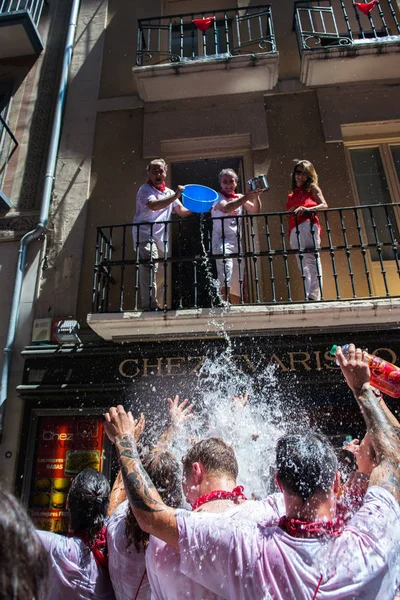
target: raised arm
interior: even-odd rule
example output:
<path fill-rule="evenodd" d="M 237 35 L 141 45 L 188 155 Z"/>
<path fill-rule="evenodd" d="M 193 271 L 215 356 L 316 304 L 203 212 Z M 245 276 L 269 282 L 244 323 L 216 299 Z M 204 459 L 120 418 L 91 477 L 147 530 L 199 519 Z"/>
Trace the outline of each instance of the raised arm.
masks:
<path fill-rule="evenodd" d="M 181 197 L 181 193 L 185 186 L 178 186 L 176 192 L 168 196 L 158 200 L 151 200 L 147 202 L 147 207 L 154 211 L 163 209 L 169 206 L 173 202 Z"/>
<path fill-rule="evenodd" d="M 193 404 L 188 404 L 187 398 L 179 404 L 179 395 L 175 395 L 173 400 L 170 398 L 167 399 L 169 407 L 169 424 L 167 428 L 160 437 L 153 451 L 164 451 L 169 449 L 180 430 L 184 424 L 191 416 L 191 412 L 193 408 Z"/>
<path fill-rule="evenodd" d="M 122 475 L 128 499 L 133 512 L 141 528 L 145 531 L 161 539 L 174 547 L 178 547 L 178 531 L 175 514 L 176 510 L 168 507 L 163 503 L 154 485 L 142 465 L 135 442 L 133 425 L 134 421 L 131 413 L 126 413 L 122 405 L 111 407 L 105 417 L 105 429 L 110 440 L 115 446 L 121 467 Z"/>
<path fill-rule="evenodd" d="M 258 208 L 254 212 L 260 212 L 261 205 L 259 197 L 260 189 L 254 190 L 249 190 L 246 194 L 239 198 L 230 200 L 221 200 L 217 205 L 218 210 L 226 214 L 228 214 L 240 207 L 243 206 L 250 212 L 253 212 L 252 207 L 253 205 Z"/>
<path fill-rule="evenodd" d="M 111 515 L 121 503 L 125 501 L 127 497 L 121 470 L 118 473 L 113 485 L 110 496 L 110 502 L 108 510 L 108 516 L 112 516 Z M 133 432 L 134 438 L 137 443 L 143 431 L 145 424 L 145 419 L 143 413 L 140 418 L 136 421 L 134 421 L 134 427 Z"/>
<path fill-rule="evenodd" d="M 369 485 L 376 485 L 382 487 L 392 493 L 396 500 L 400 501 L 400 429 L 393 421 L 388 415 L 389 411 L 388 407 L 383 408 L 381 394 L 369 384 L 370 373 L 366 356 L 362 350 L 350 343 L 347 359 L 343 354 L 340 347 L 337 349 L 336 356 L 346 380 L 358 403 L 366 423 L 367 429 L 376 453 L 378 465 L 374 468 L 370 476 Z"/>

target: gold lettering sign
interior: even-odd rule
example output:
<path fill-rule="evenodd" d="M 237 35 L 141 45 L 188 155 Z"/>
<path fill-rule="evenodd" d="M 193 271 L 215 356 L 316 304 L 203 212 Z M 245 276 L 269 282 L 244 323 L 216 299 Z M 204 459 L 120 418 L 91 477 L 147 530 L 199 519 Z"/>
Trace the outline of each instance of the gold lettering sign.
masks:
<path fill-rule="evenodd" d="M 138 359 L 127 359 L 120 363 L 119 368 L 119 372 L 121 376 L 132 379 L 136 377 L 140 372 L 140 370 L 138 367 Z M 132 363 L 134 366 L 132 370 L 135 372 L 131 372 Z"/>
<path fill-rule="evenodd" d="M 307 352 L 303 352 L 299 351 L 301 352 L 289 352 L 290 360 L 290 370 L 293 371 L 297 370 L 295 364 L 298 363 L 302 365 L 305 370 L 311 370 L 311 367 L 307 364 L 308 362 L 311 358 L 309 353 Z M 295 356 L 299 356 L 300 357 L 295 359 Z"/>
<path fill-rule="evenodd" d="M 256 362 L 252 361 L 249 354 L 236 354 L 232 356 L 238 364 L 238 368 L 253 373 L 261 370 L 268 364 L 274 364 L 278 366 L 280 371 L 287 372 L 293 371 L 332 370 L 339 371 L 340 367 L 335 363 L 335 357 L 330 355 L 330 351 L 314 350 L 316 351 L 298 350 L 284 352 L 279 356 L 275 353 L 268 355 L 260 353 Z M 160 376 L 164 375 L 175 376 L 193 375 L 200 370 L 206 360 L 205 356 L 194 357 L 172 356 L 173 357 L 147 358 L 130 358 L 122 361 L 119 365 L 118 369 L 121 376 L 132 380 L 138 377 Z M 398 360 L 395 352 L 389 348 L 382 347 L 370 352 L 374 355 L 378 355 L 394 364 Z"/>

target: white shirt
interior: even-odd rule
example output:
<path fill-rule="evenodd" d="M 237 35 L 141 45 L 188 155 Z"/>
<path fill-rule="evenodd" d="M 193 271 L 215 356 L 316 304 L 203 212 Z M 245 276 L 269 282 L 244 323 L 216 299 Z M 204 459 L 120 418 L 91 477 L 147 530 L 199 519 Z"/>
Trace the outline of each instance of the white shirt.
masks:
<path fill-rule="evenodd" d="M 125 535 L 125 519 L 128 508 L 128 500 L 120 504 L 110 517 L 107 528 L 108 562 L 110 576 L 114 588 L 116 600 L 151 600 L 150 587 L 146 573 L 145 558 L 144 552 L 138 553 L 132 543 L 128 548 L 126 547 L 127 541 Z"/>
<path fill-rule="evenodd" d="M 180 556 L 178 550 L 150 535 L 150 541 L 146 553 L 146 567 L 152 591 L 152 600 L 178 600 L 182 599 L 199 600 L 218 600 L 223 597 L 209 590 L 180 572 Z M 286 513 L 282 494 L 274 494 L 264 501 L 247 501 L 217 515 L 213 515 L 225 519 L 242 519 L 254 522 L 264 521 L 268 519 L 278 522 L 279 518 Z M 208 517 L 210 513 L 203 511 L 196 514 Z"/>
<path fill-rule="evenodd" d="M 219 193 L 218 198 L 211 210 L 211 216 L 216 219 L 213 220 L 212 241 L 213 246 L 222 243 L 223 236 L 222 233 L 224 233 L 224 240 L 232 244 L 237 244 L 237 239 L 238 225 L 239 223 L 239 230 L 241 230 L 242 219 L 234 218 L 243 214 L 243 206 L 241 206 L 235 210 L 234 210 L 229 213 L 224 213 L 217 208 L 218 205 L 222 200 L 229 201 L 223 194 Z M 236 199 L 244 197 L 243 194 L 238 194 Z M 225 217 L 225 219 L 217 218 L 215 217 Z"/>
<path fill-rule="evenodd" d="M 293 538 L 269 521 L 262 525 L 257 525 L 217 518 L 213 515 L 199 515 L 179 510 L 177 517 L 179 533 L 180 571 L 226 599 L 257 600 L 286 600 L 291 599 L 312 600 L 322 577 L 317 596 L 318 600 L 392 600 L 399 582 L 400 518 L 400 508 L 393 496 L 381 487 L 374 486 L 368 489 L 363 506 L 348 523 L 341 536 L 327 540 Z"/>
<path fill-rule="evenodd" d="M 91 551 L 81 539 L 73 537 L 69 538 L 49 532 L 37 530 L 38 535 L 44 547 L 48 551 L 51 575 L 49 586 L 49 594 L 47 600 L 116 600 L 108 572 L 97 564 Z"/>
<path fill-rule="evenodd" d="M 152 210 L 147 206 L 148 202 L 165 199 L 164 198 L 174 194 L 173 190 L 166 187 L 163 192 L 151 185 L 147 183 L 139 188 L 136 199 L 136 213 L 132 223 L 142 223 L 146 222 L 154 224 L 151 231 L 151 225 L 134 226 L 132 230 L 133 232 L 134 246 L 137 246 L 137 240 L 140 242 L 149 242 L 151 235 L 156 242 L 161 248 L 164 242 L 168 240 L 168 226 L 163 223 L 170 220 L 174 209 L 178 205 L 182 205 L 178 199 L 174 200 L 171 204 L 164 208 L 159 210 Z M 139 236 L 137 235 L 139 228 Z"/>

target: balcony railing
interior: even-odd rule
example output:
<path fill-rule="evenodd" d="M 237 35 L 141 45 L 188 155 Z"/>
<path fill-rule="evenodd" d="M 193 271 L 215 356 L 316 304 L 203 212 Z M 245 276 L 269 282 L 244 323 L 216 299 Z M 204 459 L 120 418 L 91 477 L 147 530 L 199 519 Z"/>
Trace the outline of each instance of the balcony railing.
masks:
<path fill-rule="evenodd" d="M 14 15 L 27 13 L 31 16 L 32 21 L 36 27 L 38 26 L 43 8 L 44 0 L 0 0 L 0 19 L 9 15 Z"/>
<path fill-rule="evenodd" d="M 97 228 L 96 254 L 95 258 L 92 313 L 102 313 L 140 310 L 139 282 L 141 269 L 147 267 L 149 301 L 152 293 L 152 280 L 156 268 L 162 273 L 162 311 L 220 306 L 227 282 L 225 269 L 225 283 L 216 281 L 216 259 L 226 265 L 228 258 L 236 258 L 238 262 L 240 293 L 240 303 L 244 305 L 275 305 L 311 301 L 307 294 L 305 264 L 307 256 L 313 255 L 317 269 L 321 300 L 330 301 L 396 297 L 400 295 L 400 260 L 399 231 L 397 217 L 400 204 L 381 204 L 328 209 L 319 213 L 323 234 L 320 248 L 314 241 L 313 248 L 290 249 L 287 212 L 279 212 L 237 216 L 237 252 L 230 254 L 213 254 L 211 236 L 212 221 L 217 221 L 208 215 L 164 222 L 169 229 L 169 245 L 165 242 L 159 252 L 159 259 L 140 260 L 139 246 L 134 244 L 132 237 L 132 224 L 112 225 Z M 133 226 L 138 232 L 146 226 L 151 240 L 153 224 L 140 223 Z"/>
<path fill-rule="evenodd" d="M 391 0 L 380 0 L 370 12 L 365 15 L 354 0 L 322 0 L 318 1 L 306 0 L 295 0 L 294 24 L 300 51 L 342 46 L 356 46 L 362 44 L 400 42 L 400 29 L 398 8 L 396 13 L 396 3 Z"/>
<path fill-rule="evenodd" d="M 0 114 L 0 210 L 3 208 L 10 208 L 11 204 L 3 190 L 3 186 L 8 163 L 13 153 L 18 146 L 18 142 L 5 121 Z"/>
<path fill-rule="evenodd" d="M 226 57 L 239 54 L 271 53 L 276 52 L 276 45 L 270 4 L 250 7 L 244 9 L 234 8 L 226 10 L 183 14 L 147 19 L 138 20 L 137 65 L 140 66 L 189 61 L 195 60 Z"/>

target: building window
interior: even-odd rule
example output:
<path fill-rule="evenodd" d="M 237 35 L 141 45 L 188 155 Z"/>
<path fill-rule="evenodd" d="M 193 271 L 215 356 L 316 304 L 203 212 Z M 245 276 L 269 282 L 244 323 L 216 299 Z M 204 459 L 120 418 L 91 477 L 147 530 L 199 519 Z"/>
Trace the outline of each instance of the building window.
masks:
<path fill-rule="evenodd" d="M 400 201 L 398 192 L 400 183 L 400 145 L 379 144 L 369 147 L 349 148 L 351 164 L 359 203 L 362 206 L 369 206 L 387 204 Z M 363 210 L 363 220 L 368 243 L 375 245 L 378 241 L 390 245 L 394 240 L 399 241 L 399 224 L 396 217 L 395 208 L 390 207 L 387 209 Z M 381 257 L 385 260 L 395 260 L 392 247 L 383 247 Z M 379 260 L 379 253 L 373 248 L 370 253 L 373 262 Z M 392 234 L 390 230 L 389 222 L 392 226 Z"/>

